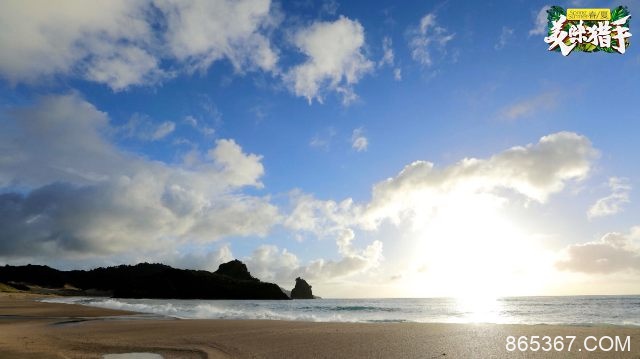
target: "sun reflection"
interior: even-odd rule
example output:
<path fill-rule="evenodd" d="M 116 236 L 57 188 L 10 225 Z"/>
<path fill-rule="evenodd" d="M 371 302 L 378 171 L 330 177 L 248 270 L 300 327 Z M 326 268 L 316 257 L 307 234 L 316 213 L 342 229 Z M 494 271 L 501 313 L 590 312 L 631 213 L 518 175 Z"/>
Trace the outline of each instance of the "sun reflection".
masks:
<path fill-rule="evenodd" d="M 460 322 L 483 323 L 500 323 L 504 322 L 504 318 L 502 314 L 502 305 L 499 299 L 495 297 L 485 296 L 477 296 L 473 297 L 460 297 L 455 299 L 458 312 L 462 314 L 460 318 Z"/>

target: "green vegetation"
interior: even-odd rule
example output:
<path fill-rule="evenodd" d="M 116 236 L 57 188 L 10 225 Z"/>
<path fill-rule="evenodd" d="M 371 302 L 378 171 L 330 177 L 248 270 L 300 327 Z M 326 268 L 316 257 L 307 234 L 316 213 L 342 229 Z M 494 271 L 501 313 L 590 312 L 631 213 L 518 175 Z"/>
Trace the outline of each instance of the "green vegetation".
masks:
<path fill-rule="evenodd" d="M 9 285 L 2 283 L 0 283 L 0 292 L 11 293 L 17 293 L 21 292 L 21 291 Z"/>

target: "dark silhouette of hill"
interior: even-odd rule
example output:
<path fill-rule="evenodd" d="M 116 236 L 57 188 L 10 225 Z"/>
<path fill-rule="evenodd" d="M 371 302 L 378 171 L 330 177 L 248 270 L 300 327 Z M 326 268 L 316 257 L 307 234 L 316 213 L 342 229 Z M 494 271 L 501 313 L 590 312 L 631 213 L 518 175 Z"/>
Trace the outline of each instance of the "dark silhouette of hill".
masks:
<path fill-rule="evenodd" d="M 115 297 L 125 298 L 200 299 L 289 299 L 276 284 L 263 282 L 251 276 L 245 265 L 237 259 L 221 265 L 216 272 L 197 270 L 176 269 L 166 265 L 144 263 L 103 268 L 98 268 L 86 271 L 82 270 L 60 271 L 46 266 L 36 265 L 0 267 L 0 282 L 34 286 L 50 289 L 68 287 L 77 288 L 75 295 L 81 295 L 89 293 L 107 293 Z M 71 294 L 68 290 L 62 294 Z"/>

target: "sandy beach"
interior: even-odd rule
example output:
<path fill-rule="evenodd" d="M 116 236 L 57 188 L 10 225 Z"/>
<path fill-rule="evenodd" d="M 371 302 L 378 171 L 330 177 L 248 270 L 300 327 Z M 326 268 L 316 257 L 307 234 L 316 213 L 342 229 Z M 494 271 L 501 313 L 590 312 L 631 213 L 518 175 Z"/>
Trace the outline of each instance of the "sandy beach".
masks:
<path fill-rule="evenodd" d="M 104 354 L 140 352 L 161 354 L 164 358 L 337 358 L 505 358 L 524 357 L 559 358 L 640 358 L 640 328 L 615 326 L 584 327 L 580 326 L 530 325 L 380 323 L 362 324 L 243 320 L 201 320 L 149 319 L 135 313 L 65 304 L 37 303 L 38 296 L 2 293 L 0 297 L 0 358 L 101 358 Z M 577 336 L 570 353 L 566 350 L 546 352 L 519 351 L 507 352 L 506 337 L 523 336 Z M 630 351 L 588 352 L 583 348 L 584 338 L 589 336 L 630 337 Z"/>

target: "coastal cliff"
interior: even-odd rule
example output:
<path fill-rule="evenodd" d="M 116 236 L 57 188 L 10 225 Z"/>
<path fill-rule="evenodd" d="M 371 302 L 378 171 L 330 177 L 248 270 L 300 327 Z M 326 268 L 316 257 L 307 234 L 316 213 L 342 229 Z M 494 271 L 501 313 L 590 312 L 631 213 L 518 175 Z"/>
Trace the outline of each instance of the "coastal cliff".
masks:
<path fill-rule="evenodd" d="M 203 299 L 290 299 L 276 284 L 263 282 L 252 276 L 242 262 L 235 260 L 221 265 L 216 272 L 197 270 L 176 269 L 166 265 L 144 263 L 103 268 L 98 268 L 86 271 L 82 270 L 62 271 L 45 266 L 33 265 L 0 267 L 0 283 L 25 286 L 44 293 L 49 292 L 64 295 L 105 295 L 122 298 Z"/>

